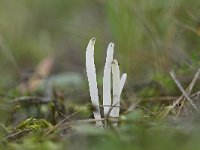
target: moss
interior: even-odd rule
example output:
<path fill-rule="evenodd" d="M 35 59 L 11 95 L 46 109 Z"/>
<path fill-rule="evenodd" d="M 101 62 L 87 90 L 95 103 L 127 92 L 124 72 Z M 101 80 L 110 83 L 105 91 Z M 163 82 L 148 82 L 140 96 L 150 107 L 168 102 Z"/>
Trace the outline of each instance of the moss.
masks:
<path fill-rule="evenodd" d="M 51 123 L 50 123 L 44 119 L 38 119 L 34 118 L 30 117 L 32 118 L 28 118 L 20 123 L 16 128 L 17 129 L 23 130 L 24 129 L 39 130 L 47 128 L 51 128 L 52 127 Z"/>

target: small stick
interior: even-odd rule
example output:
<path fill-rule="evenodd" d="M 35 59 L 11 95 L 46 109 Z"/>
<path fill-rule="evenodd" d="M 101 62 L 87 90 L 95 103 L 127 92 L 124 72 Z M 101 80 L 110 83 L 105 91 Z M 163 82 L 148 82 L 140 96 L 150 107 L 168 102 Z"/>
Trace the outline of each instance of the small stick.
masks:
<path fill-rule="evenodd" d="M 21 130 L 14 133 L 8 135 L 1 139 L 1 141 L 8 140 L 13 140 L 19 138 L 19 136 L 22 136 L 30 132 L 31 131 L 33 130 L 29 129 L 24 129 L 26 130 Z"/>
<path fill-rule="evenodd" d="M 113 118 L 109 117 L 109 119 L 107 116 L 106 118 L 96 119 L 95 118 L 91 119 L 78 120 L 69 122 L 62 124 L 58 124 L 60 125 L 64 125 L 77 124 L 92 123 L 94 123 L 98 121 L 104 121 L 109 120 L 109 122 L 116 123 L 121 119 L 117 118 Z"/>
<path fill-rule="evenodd" d="M 58 123 L 48 131 L 47 130 L 46 136 L 59 126 L 59 125 L 63 123 L 68 119 L 80 112 L 81 111 L 76 111 L 78 112 L 75 112 L 69 116 L 65 118 Z"/>
<path fill-rule="evenodd" d="M 13 103 L 25 103 L 38 104 L 45 103 L 43 104 L 48 103 L 52 100 L 51 99 L 35 96 L 23 96 L 21 97 L 16 98 L 10 102 Z"/>
<path fill-rule="evenodd" d="M 176 77 L 175 73 L 172 71 L 171 70 L 170 74 L 174 80 L 180 90 L 185 97 L 186 99 L 187 97 L 187 99 L 191 104 L 198 113 L 199 111 L 198 109 L 191 99 L 187 93 L 183 88 L 181 84 Z"/>
<path fill-rule="evenodd" d="M 200 67 L 199 69 L 195 75 L 195 76 L 187 88 L 186 91 L 190 92 L 189 94 L 188 92 L 189 96 L 190 94 L 193 88 L 193 87 L 197 80 L 199 76 L 200 72 Z M 177 104 L 179 104 L 180 101 L 184 96 L 182 93 L 181 97 L 180 97 L 174 102 L 172 107 L 174 108 Z M 191 96 L 195 95 L 194 94 L 192 95 Z"/>

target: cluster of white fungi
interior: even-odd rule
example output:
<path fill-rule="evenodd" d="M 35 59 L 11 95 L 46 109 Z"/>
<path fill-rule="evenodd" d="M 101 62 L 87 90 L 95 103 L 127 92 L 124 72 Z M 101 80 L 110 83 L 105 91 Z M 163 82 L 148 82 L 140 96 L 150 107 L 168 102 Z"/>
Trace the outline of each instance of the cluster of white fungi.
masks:
<path fill-rule="evenodd" d="M 103 101 L 104 117 L 119 117 L 120 107 L 120 96 L 124 86 L 126 79 L 127 75 L 125 72 L 120 78 L 120 73 L 119 66 L 117 60 L 113 60 L 114 48 L 114 43 L 110 43 L 108 46 L 107 51 L 107 55 L 105 64 L 104 68 L 103 83 Z M 96 70 L 94 60 L 94 47 L 96 39 L 92 38 L 89 42 L 86 51 L 86 69 L 89 85 L 90 96 L 91 98 L 92 104 L 95 108 L 94 112 L 93 110 L 94 117 L 96 120 L 96 125 L 98 126 L 102 126 L 101 116 L 99 104 L 99 98 L 97 85 L 96 74 Z M 111 87 L 114 89 L 112 89 L 112 94 L 111 91 Z M 111 84 L 111 83 L 114 84 L 111 86 Z"/>

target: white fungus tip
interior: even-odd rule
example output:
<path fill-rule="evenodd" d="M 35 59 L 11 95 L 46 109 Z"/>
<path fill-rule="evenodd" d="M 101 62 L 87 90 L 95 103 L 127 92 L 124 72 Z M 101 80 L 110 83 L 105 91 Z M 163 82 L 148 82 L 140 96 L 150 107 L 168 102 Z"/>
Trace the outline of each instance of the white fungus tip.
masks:
<path fill-rule="evenodd" d="M 96 38 L 94 36 L 90 41 L 90 43 L 95 44 Z"/>
<path fill-rule="evenodd" d="M 124 73 L 121 78 L 120 83 L 120 96 L 121 94 L 121 93 L 123 89 L 124 85 L 126 81 L 127 75 L 128 74 Z"/>
<path fill-rule="evenodd" d="M 110 42 L 112 43 L 109 43 L 109 47 L 114 47 L 114 43 Z"/>
<path fill-rule="evenodd" d="M 127 74 L 125 72 L 122 76 L 122 77 L 127 78 Z"/>

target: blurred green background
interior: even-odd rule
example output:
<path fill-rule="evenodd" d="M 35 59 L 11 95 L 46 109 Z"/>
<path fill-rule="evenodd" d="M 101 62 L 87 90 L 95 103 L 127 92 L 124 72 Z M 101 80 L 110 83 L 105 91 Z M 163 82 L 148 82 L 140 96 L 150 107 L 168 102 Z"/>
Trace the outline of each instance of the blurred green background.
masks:
<path fill-rule="evenodd" d="M 163 102 L 159 96 L 180 96 L 181 94 L 173 80 L 169 75 L 169 71 L 174 70 L 184 89 L 191 82 L 200 65 L 200 0 L 194 0 L 17 0 L 0 0 L 0 119 L 0 146 L 7 146 L 1 139 L 17 130 L 16 127 L 26 119 L 32 117 L 45 119 L 54 125 L 63 119 L 69 117 L 66 123 L 79 119 L 87 119 L 92 117 L 85 67 L 85 52 L 88 42 L 92 37 L 96 37 L 95 54 L 95 60 L 98 76 L 98 86 L 102 87 L 102 77 L 106 54 L 107 45 L 111 42 L 115 42 L 115 58 L 119 60 L 121 72 L 126 72 L 128 77 L 122 97 L 121 106 L 121 122 L 119 128 L 112 128 L 112 122 L 110 130 L 97 129 L 93 126 L 87 126 L 68 124 L 56 134 L 52 133 L 47 138 L 45 129 L 34 134 L 30 134 L 21 140 L 16 137 L 15 142 L 9 142 L 10 149 L 60 149 L 69 144 L 71 149 L 80 149 L 80 145 L 86 149 L 123 149 L 158 149 L 199 149 L 199 116 L 193 121 L 191 116 L 183 121 L 177 119 L 166 123 L 161 120 L 161 114 L 167 110 L 172 101 Z M 37 79 L 34 73 L 39 70 L 49 70 L 48 67 L 41 67 L 40 62 L 53 57 L 54 63 L 50 73 L 46 72 L 48 76 L 45 80 L 42 89 L 39 85 L 35 91 L 24 92 L 21 86 L 27 85 L 32 86 L 44 79 Z M 50 98 L 51 102 L 42 104 L 29 100 L 16 103 L 12 101 L 25 95 L 32 96 L 36 95 L 45 98 Z M 158 97 L 157 103 L 146 102 L 136 103 L 139 101 L 149 97 L 153 98 Z M 166 118 L 176 115 L 175 109 Z M 199 91 L 199 81 L 193 91 Z M 102 95 L 102 88 L 99 88 L 100 100 Z"/>
<path fill-rule="evenodd" d="M 1 70 L 0 75 L 0 85 L 6 85 L 14 81 L 18 83 L 25 73 L 35 69 L 39 62 L 50 55 L 55 56 L 55 63 L 53 69 L 52 74 L 56 74 L 60 72 L 77 72 L 85 74 L 85 48 L 90 38 L 95 37 L 97 40 L 95 48 L 95 59 L 99 75 L 102 74 L 105 59 L 106 49 L 109 42 L 115 42 L 115 56 L 119 61 L 122 72 L 128 72 L 128 85 L 133 86 L 139 87 L 158 79 L 162 82 L 169 76 L 168 72 L 173 69 L 180 71 L 181 74 L 192 71 L 192 75 L 197 69 L 200 63 L 200 37 L 200 1 L 196 0 L 101 0 L 41 0 L 0 0 L 0 66 Z M 171 86 L 166 82 L 164 86 Z M 170 92 L 170 88 L 165 94 Z"/>

